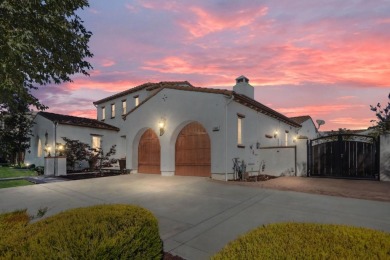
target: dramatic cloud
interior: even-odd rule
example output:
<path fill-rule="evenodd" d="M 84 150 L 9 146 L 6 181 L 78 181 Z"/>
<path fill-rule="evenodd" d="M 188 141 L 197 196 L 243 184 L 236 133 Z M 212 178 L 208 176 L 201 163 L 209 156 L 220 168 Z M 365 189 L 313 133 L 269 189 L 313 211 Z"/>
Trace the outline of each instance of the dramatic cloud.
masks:
<path fill-rule="evenodd" d="M 237 76 L 246 75 L 255 89 L 256 99 L 289 116 L 307 114 L 327 120 L 324 129 L 368 127 L 374 117 L 368 106 L 386 99 L 390 86 L 390 14 L 390 6 L 388 0 L 366 1 L 307 0 L 299 1 L 280 0 L 276 1 L 231 1 L 207 0 L 193 1 L 135 0 L 129 1 L 119 0 L 110 2 L 100 1 L 91 2 L 91 8 L 79 12 L 87 28 L 93 32 L 90 47 L 95 55 L 91 62 L 94 67 L 90 77 L 74 76 L 74 81 L 55 88 L 42 88 L 40 96 L 43 103 L 49 104 L 51 111 L 95 117 L 92 102 L 108 95 L 148 82 L 157 82 L 167 80 L 188 80 L 195 86 L 206 87 L 231 88 Z"/>

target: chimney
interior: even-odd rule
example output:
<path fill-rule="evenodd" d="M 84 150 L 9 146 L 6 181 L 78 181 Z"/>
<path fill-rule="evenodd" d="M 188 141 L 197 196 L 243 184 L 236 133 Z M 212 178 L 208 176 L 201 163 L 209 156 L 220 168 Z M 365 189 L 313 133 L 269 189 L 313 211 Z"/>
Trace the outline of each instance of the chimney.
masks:
<path fill-rule="evenodd" d="M 239 94 L 242 94 L 252 99 L 254 99 L 254 88 L 249 83 L 249 79 L 246 77 L 242 75 L 240 77 L 236 78 L 236 84 L 233 88 L 233 91 Z"/>

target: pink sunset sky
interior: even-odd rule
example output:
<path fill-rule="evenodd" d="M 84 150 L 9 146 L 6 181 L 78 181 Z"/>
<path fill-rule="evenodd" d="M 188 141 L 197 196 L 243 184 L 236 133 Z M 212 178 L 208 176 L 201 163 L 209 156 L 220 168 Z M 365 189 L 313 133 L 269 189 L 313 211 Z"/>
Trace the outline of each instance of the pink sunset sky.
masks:
<path fill-rule="evenodd" d="M 359 129 L 371 126 L 370 120 L 375 119 L 375 115 L 368 107 L 379 102 L 385 103 L 390 89 L 390 2 L 386 0 L 354 0 L 346 1 L 324 0 L 230 1 L 155 1 L 90 1 L 90 8 L 78 12 L 88 30 L 92 31 L 93 35 L 89 46 L 95 57 L 89 60 L 94 68 L 88 77 L 74 74 L 72 83 L 42 87 L 35 93 L 51 112 L 96 118 L 96 110 L 92 102 L 146 82 L 175 81 L 188 80 L 193 86 L 231 89 L 235 83 L 235 78 L 241 75 L 247 76 L 254 87 L 256 100 L 288 116 L 310 115 L 314 119 L 323 119 L 327 123 L 320 129 L 327 130 L 342 128 Z"/>

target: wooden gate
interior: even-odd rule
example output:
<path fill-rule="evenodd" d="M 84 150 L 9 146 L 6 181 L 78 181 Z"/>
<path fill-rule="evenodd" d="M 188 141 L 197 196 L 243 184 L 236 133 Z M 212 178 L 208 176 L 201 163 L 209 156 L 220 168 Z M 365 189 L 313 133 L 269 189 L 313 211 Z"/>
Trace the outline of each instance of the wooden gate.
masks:
<path fill-rule="evenodd" d="M 206 131 L 201 124 L 195 122 L 189 124 L 181 130 L 176 141 L 175 152 L 175 175 L 194 176 L 211 177 L 211 157 L 210 140 L 208 135 Z"/>
<path fill-rule="evenodd" d="M 331 135 L 314 139 L 308 142 L 308 176 L 315 176 L 347 178 L 362 179 L 379 179 L 379 142 L 375 137 L 363 135 L 345 134 L 339 134 L 337 135 Z"/>
<path fill-rule="evenodd" d="M 152 129 L 148 129 L 142 136 L 139 143 L 138 150 L 138 173 L 147 173 L 160 174 L 160 145 L 158 137 Z"/>

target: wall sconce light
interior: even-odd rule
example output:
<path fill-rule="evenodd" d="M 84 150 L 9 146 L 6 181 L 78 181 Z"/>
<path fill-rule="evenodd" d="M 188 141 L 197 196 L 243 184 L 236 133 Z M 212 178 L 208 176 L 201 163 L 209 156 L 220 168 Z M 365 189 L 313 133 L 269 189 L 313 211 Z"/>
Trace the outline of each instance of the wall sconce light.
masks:
<path fill-rule="evenodd" d="M 165 120 L 166 122 L 165 118 L 162 117 L 159 122 L 158 124 L 160 131 L 160 136 L 162 136 L 165 132 Z"/>
<path fill-rule="evenodd" d="M 296 135 L 293 139 L 293 141 L 295 144 L 297 140 L 297 136 Z"/>
<path fill-rule="evenodd" d="M 275 131 L 274 133 L 274 137 L 275 139 L 278 135 L 278 131 Z"/>
<path fill-rule="evenodd" d="M 62 144 L 61 143 L 58 147 L 59 152 L 59 156 L 62 156 L 63 155 L 62 152 L 64 148 Z"/>
<path fill-rule="evenodd" d="M 48 153 L 48 157 L 51 157 L 51 152 L 50 154 L 51 150 L 51 147 L 49 146 L 48 145 L 46 149 Z"/>

